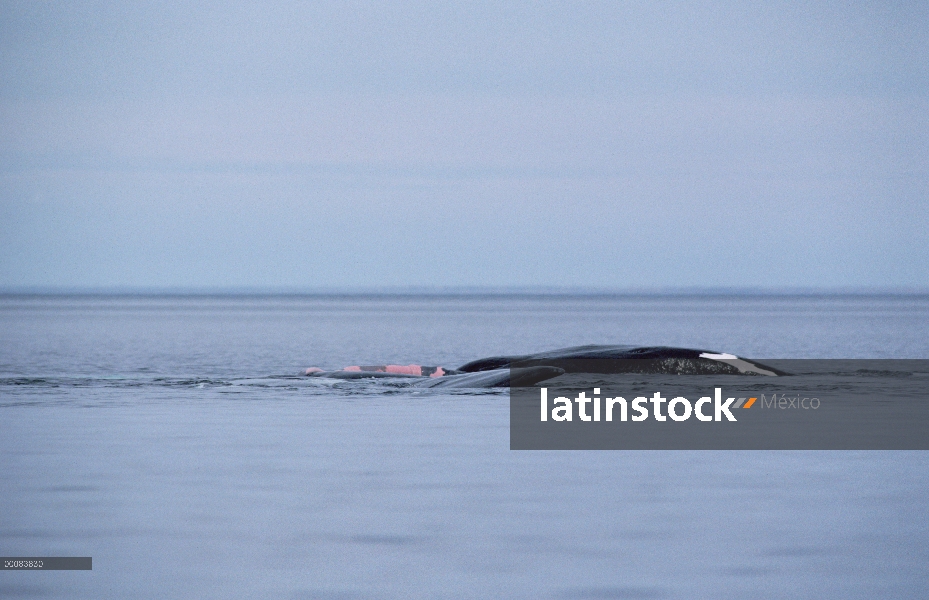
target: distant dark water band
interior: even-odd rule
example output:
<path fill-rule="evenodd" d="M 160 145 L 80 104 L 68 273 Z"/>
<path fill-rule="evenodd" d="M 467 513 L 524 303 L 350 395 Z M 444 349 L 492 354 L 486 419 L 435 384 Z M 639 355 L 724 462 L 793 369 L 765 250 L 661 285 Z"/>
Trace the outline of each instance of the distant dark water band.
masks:
<path fill-rule="evenodd" d="M 510 448 L 516 450 L 584 450 L 691 449 L 742 450 L 774 449 L 787 450 L 929 450 L 929 360 L 819 360 L 768 360 L 764 362 L 790 375 L 777 377 L 713 374 L 626 372 L 619 368 L 612 372 L 601 364 L 586 366 L 582 363 L 565 365 L 567 374 L 527 387 L 512 387 L 510 411 Z"/>
<path fill-rule="evenodd" d="M 92 570 L 92 557 L 0 557 L 0 566 L 6 570 Z"/>
<path fill-rule="evenodd" d="M 242 379 L 232 378 L 186 377 L 158 377 L 154 378 L 114 377 L 102 376 L 104 377 L 0 377 L 0 387 L 6 386 L 24 388 L 96 388 L 100 387 L 117 388 L 137 388 L 141 387 L 168 388 L 178 387 L 183 388 L 223 387 L 242 384 Z M 296 382 L 302 382 L 303 378 L 293 375 L 281 375 L 277 376 L 261 376 L 247 379 L 249 385 L 255 387 L 263 387 L 287 384 L 292 385 Z"/>

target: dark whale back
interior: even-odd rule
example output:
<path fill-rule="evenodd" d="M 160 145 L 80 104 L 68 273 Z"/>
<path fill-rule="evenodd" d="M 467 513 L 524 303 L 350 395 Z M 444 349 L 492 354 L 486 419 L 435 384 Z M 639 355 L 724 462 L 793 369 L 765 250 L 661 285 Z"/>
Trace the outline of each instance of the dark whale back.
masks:
<path fill-rule="evenodd" d="M 750 360 L 738 358 L 732 355 L 724 355 L 705 350 L 662 346 L 598 345 L 587 345 L 559 349 L 533 354 L 489 357 L 469 362 L 459 367 L 458 372 L 477 372 L 505 368 L 515 364 L 520 367 L 549 366 L 561 368 L 568 372 L 607 373 L 629 373 L 734 374 L 763 371 L 771 375 L 786 375 L 786 373 Z"/>
<path fill-rule="evenodd" d="M 648 347 L 639 347 L 628 345 L 584 345 L 531 354 L 522 355 L 489 357 L 472 361 L 462 366 L 457 370 L 464 372 L 473 372 L 504 368 L 508 368 L 511 363 L 525 363 L 561 360 L 590 359 L 610 360 L 635 359 L 685 358 L 696 359 L 702 353 L 707 351 L 662 346 Z"/>

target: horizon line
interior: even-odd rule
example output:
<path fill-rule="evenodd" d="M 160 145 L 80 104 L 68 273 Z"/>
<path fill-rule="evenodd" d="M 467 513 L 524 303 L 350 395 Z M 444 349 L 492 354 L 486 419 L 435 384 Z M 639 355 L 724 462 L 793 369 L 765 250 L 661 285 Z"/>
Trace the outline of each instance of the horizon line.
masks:
<path fill-rule="evenodd" d="M 325 286 L 315 287 L 293 286 L 0 286 L 0 296 L 401 296 L 475 296 L 482 295 L 515 296 L 714 296 L 754 295 L 761 296 L 800 295 L 816 296 L 831 295 L 929 295 L 929 286 L 671 286 L 627 287 L 569 286 L 484 286 L 463 285 L 459 286 Z"/>

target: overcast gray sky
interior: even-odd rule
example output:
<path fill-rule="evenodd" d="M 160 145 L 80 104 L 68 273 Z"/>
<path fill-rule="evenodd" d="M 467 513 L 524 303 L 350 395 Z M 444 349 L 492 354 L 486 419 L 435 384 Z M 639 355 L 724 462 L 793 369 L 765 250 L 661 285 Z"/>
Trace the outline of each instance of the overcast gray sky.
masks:
<path fill-rule="evenodd" d="M 718 286 L 929 286 L 929 2 L 699 2 L 278 3 L 228 2 L 178 4 L 109 2 L 43 3 L 0 3 L 0 287 L 183 287 L 572 286 L 617 288 Z"/>

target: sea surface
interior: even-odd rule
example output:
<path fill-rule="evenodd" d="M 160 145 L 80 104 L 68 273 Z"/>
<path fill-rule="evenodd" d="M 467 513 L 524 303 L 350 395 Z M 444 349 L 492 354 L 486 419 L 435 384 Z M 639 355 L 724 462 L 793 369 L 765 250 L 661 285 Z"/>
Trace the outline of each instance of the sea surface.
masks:
<path fill-rule="evenodd" d="M 507 390 L 433 390 L 300 377 L 305 368 L 387 363 L 455 366 L 487 355 L 532 352 L 580 344 L 679 345 L 763 358 L 929 358 L 929 295 L 582 296 L 453 295 L 289 296 L 28 296 L 0 295 L 0 556 L 92 556 L 93 571 L 5 571 L 0 574 L 0 598 L 281 598 L 285 599 L 472 598 L 562 599 L 707 598 L 850 599 L 929 598 L 929 453 L 883 451 L 510 451 Z"/>

